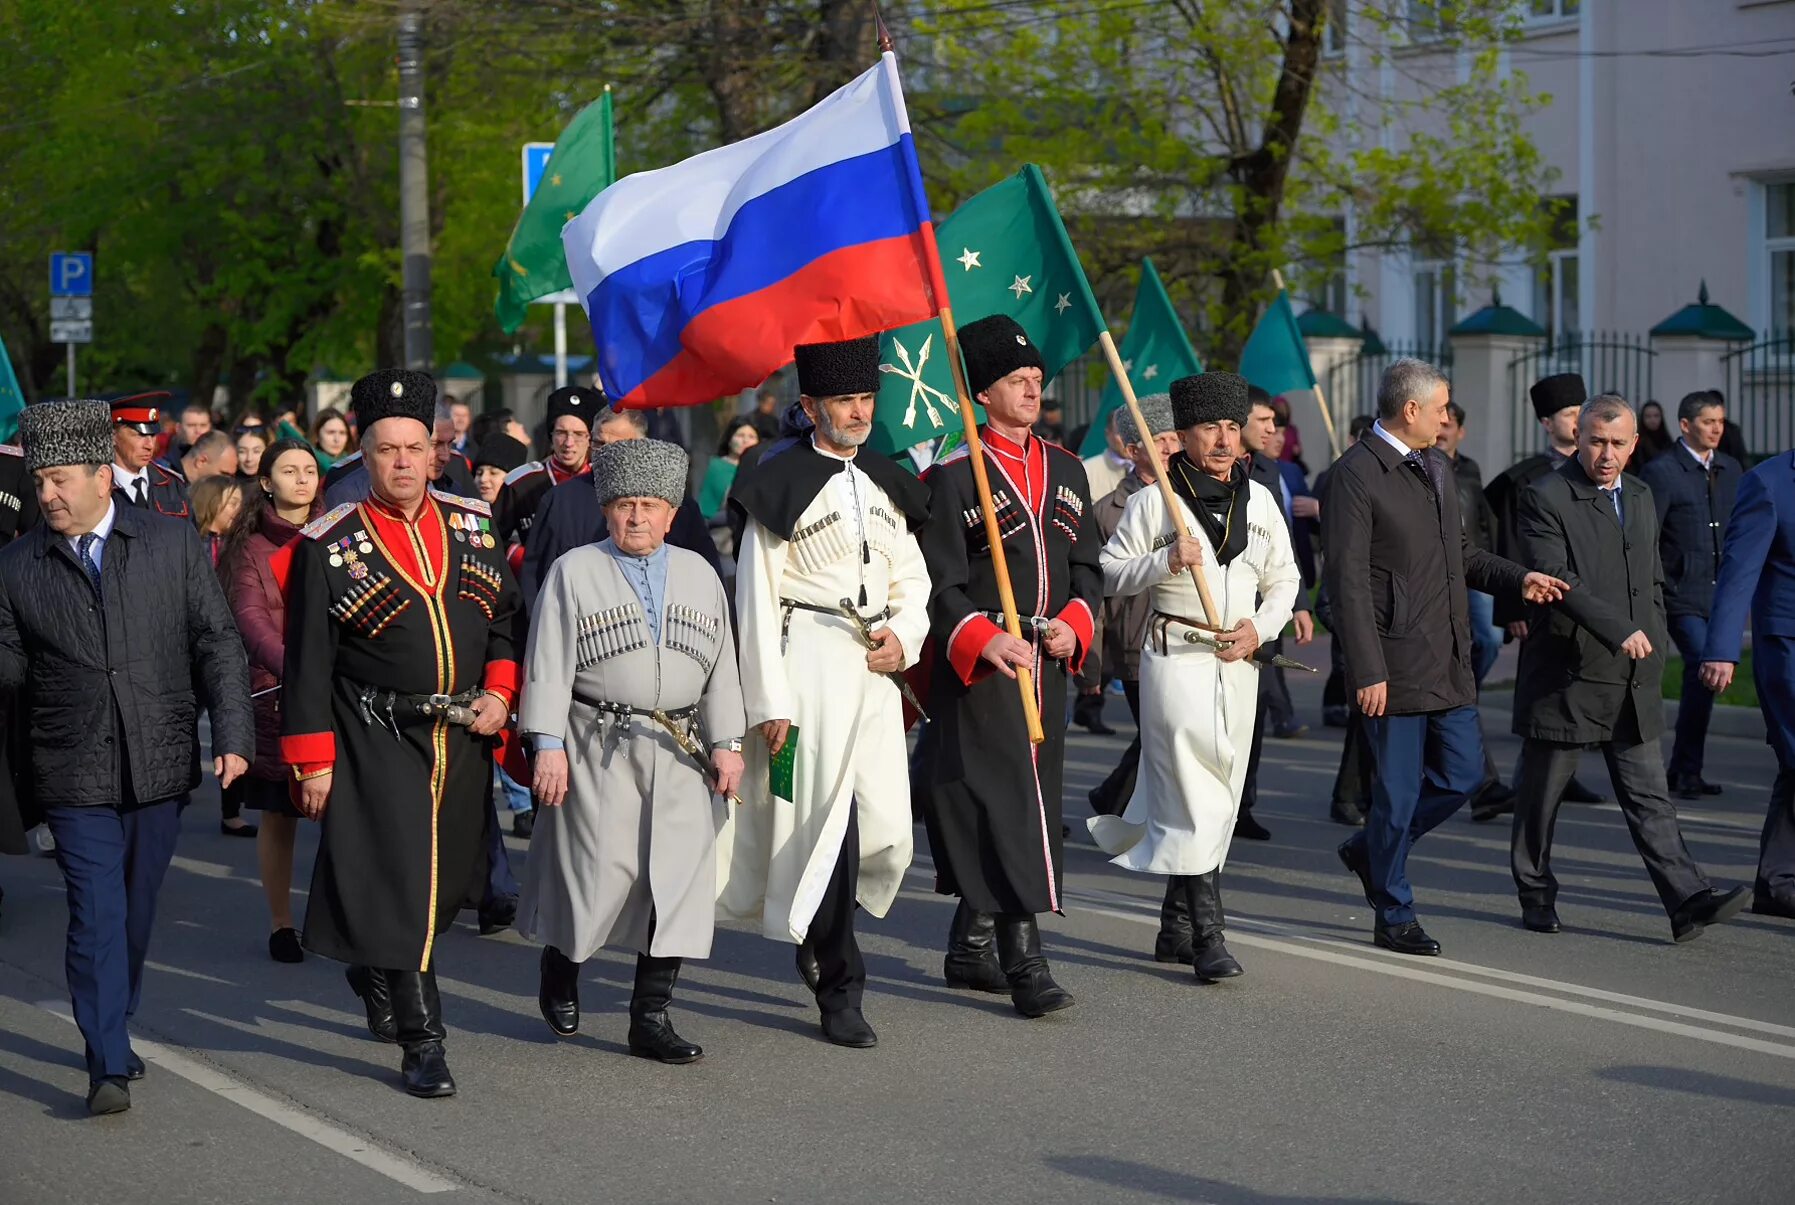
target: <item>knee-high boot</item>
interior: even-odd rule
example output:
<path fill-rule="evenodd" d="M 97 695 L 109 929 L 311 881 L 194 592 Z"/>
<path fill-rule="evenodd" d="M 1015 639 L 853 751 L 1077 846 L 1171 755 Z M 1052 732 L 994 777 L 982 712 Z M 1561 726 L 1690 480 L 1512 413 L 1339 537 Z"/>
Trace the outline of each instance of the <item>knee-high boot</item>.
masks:
<path fill-rule="evenodd" d="M 1169 876 L 1162 905 L 1160 930 L 1156 939 L 1154 956 L 1156 961 L 1164 963 L 1191 963 L 1193 955 L 1193 930 L 1185 876 Z"/>
<path fill-rule="evenodd" d="M 630 1008 L 628 1043 L 631 1054 L 671 1064 L 690 1064 L 703 1056 L 703 1048 L 682 1038 L 673 1030 L 667 1011 L 681 966 L 680 958 L 661 958 L 639 953 Z"/>
<path fill-rule="evenodd" d="M 1038 927 L 1033 914 L 1000 914 L 995 919 L 1000 962 L 1015 1007 L 1024 1017 L 1037 1017 L 1072 1006 L 1075 1002 L 1073 996 L 1054 981 L 1040 947 Z"/>
<path fill-rule="evenodd" d="M 1196 979 L 1204 984 L 1242 975 L 1244 970 L 1227 949 L 1224 939 L 1224 916 L 1219 887 L 1219 870 L 1212 870 L 1203 875 L 1185 876 L 1187 900 L 1194 931 L 1193 961 Z"/>
<path fill-rule="evenodd" d="M 434 968 L 424 971 L 387 969 L 384 974 L 391 992 L 398 1041 L 403 1049 L 401 1072 L 405 1090 L 412 1095 L 428 1099 L 455 1095 L 456 1086 L 447 1066 L 443 1043 L 445 1032 Z"/>
<path fill-rule="evenodd" d="M 344 973 L 352 990 L 363 1003 L 366 1011 L 368 1031 L 378 1040 L 393 1043 L 398 1041 L 391 996 L 385 972 L 377 968 L 351 965 Z"/>
<path fill-rule="evenodd" d="M 570 1036 L 578 1032 L 580 1016 L 578 981 L 581 964 L 570 960 L 557 948 L 549 946 L 544 948 L 540 961 L 539 986 L 539 1008 L 545 1020 L 557 1035 Z"/>
<path fill-rule="evenodd" d="M 1009 985 L 998 959 L 994 938 L 994 919 L 992 915 L 975 910 L 962 899 L 959 903 L 950 926 L 948 949 L 944 962 L 944 978 L 949 987 L 996 993 L 1009 991 Z"/>

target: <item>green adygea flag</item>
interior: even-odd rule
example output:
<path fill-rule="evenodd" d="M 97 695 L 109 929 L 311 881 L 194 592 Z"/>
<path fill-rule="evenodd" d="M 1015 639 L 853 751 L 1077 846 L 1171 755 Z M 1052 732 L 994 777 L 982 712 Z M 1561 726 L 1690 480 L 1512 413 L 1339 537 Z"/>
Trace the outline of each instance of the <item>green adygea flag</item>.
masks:
<path fill-rule="evenodd" d="M 1105 324 L 1039 167 L 1032 165 L 968 200 L 938 227 L 937 239 L 956 325 L 963 326 L 995 313 L 1007 313 L 1023 327 L 1042 354 L 1049 381 L 1095 342 Z M 889 455 L 962 429 L 942 326 L 937 319 L 885 332 L 881 337 L 882 383 L 869 447 Z"/>
<path fill-rule="evenodd" d="M 3 341 L 0 341 L 0 442 L 9 441 L 16 435 L 19 415 L 26 406 L 23 391 L 16 377 Z"/>
<path fill-rule="evenodd" d="M 507 334 L 522 325 L 531 301 L 572 287 L 560 235 L 564 225 L 616 179 L 616 167 L 611 95 L 608 87 L 600 100 L 583 108 L 558 138 L 536 190 L 517 221 L 505 251 L 491 271 L 499 282 L 494 311 Z"/>
<path fill-rule="evenodd" d="M 1316 383 L 1308 353 L 1288 293 L 1281 289 L 1251 333 L 1242 351 L 1239 374 L 1274 397 L 1290 392 L 1313 389 Z"/>
<path fill-rule="evenodd" d="M 1119 351 L 1137 397 L 1167 391 L 1171 381 L 1202 371 L 1202 363 L 1190 342 L 1162 282 L 1150 259 L 1145 258 L 1129 325 Z M 1124 405 L 1120 388 L 1113 377 L 1107 383 L 1100 405 L 1078 452 L 1082 458 L 1100 454 L 1106 446 L 1106 427 L 1110 414 Z"/>

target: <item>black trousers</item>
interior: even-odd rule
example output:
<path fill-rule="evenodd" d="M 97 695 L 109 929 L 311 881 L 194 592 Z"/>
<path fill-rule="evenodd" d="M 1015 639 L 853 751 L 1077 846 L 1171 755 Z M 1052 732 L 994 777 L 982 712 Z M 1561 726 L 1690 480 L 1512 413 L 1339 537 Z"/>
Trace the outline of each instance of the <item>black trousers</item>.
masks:
<path fill-rule="evenodd" d="M 1258 727 L 1262 728 L 1268 718 L 1275 727 L 1286 728 L 1294 724 L 1296 717 L 1294 706 L 1282 667 L 1268 666 L 1260 669 L 1260 696 L 1262 701 Z M 1282 652 L 1282 638 L 1267 642 L 1266 647 L 1274 655 Z"/>
<path fill-rule="evenodd" d="M 1332 792 L 1332 802 L 1357 808 L 1360 812 L 1369 811 L 1373 768 L 1373 759 L 1363 715 L 1355 703 L 1348 707 L 1348 716 L 1340 762 Z"/>
<path fill-rule="evenodd" d="M 821 1012 L 832 1013 L 862 1006 L 866 971 L 854 930 L 859 862 L 857 802 L 851 800 L 849 818 L 836 864 L 806 937 L 815 955 L 819 970 L 817 1001 Z"/>
<path fill-rule="evenodd" d="M 1141 755 L 1140 716 L 1140 684 L 1138 680 L 1123 680 L 1126 703 L 1137 726 L 1137 733 L 1117 764 L 1093 792 L 1091 798 L 1093 809 L 1097 814 L 1120 815 L 1125 810 L 1135 787 Z"/>
<path fill-rule="evenodd" d="M 1257 782 L 1261 759 L 1265 730 L 1268 720 L 1268 695 L 1262 684 L 1268 671 L 1261 669 L 1261 689 L 1258 694 L 1248 765 L 1243 784 L 1239 809 L 1240 813 L 1250 813 L 1256 802 Z"/>
<path fill-rule="evenodd" d="M 1673 913 L 1682 903 L 1711 886 L 1687 850 L 1669 794 L 1665 770 L 1657 742 L 1611 740 L 1600 746 L 1631 835 L 1667 913 Z M 1526 739 L 1522 750 L 1512 834 L 1511 859 L 1513 875 L 1522 905 L 1554 905 L 1558 884 L 1550 869 L 1551 843 L 1564 790 L 1575 769 L 1584 746 Z M 1619 734 L 1626 736 L 1625 720 Z"/>
<path fill-rule="evenodd" d="M 1760 859 L 1755 884 L 1757 894 L 1770 896 L 1785 903 L 1795 904 L 1795 766 L 1781 766 L 1774 782 L 1760 844 Z"/>

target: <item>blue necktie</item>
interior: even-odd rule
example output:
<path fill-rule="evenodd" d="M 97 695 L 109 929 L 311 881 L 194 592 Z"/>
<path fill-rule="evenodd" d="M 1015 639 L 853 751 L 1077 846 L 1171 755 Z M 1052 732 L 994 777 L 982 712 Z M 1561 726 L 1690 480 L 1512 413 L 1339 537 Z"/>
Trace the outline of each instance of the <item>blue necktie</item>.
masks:
<path fill-rule="evenodd" d="M 1624 530 L 1624 514 L 1620 486 L 1615 487 L 1606 491 L 1610 494 L 1617 521 Z"/>
<path fill-rule="evenodd" d="M 78 557 L 96 593 L 97 597 L 103 607 L 103 592 L 100 568 L 91 556 L 91 551 L 100 538 L 97 534 L 90 532 L 81 535 L 78 539 Z"/>

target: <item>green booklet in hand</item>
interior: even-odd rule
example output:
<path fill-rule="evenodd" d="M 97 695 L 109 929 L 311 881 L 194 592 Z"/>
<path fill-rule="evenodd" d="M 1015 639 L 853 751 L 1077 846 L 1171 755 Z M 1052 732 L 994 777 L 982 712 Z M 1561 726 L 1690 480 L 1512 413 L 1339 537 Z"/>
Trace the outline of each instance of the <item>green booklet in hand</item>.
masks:
<path fill-rule="evenodd" d="M 799 740 L 799 729 L 794 725 L 788 728 L 785 741 L 780 751 L 770 759 L 770 790 L 773 797 L 790 801 L 795 797 L 794 779 Z"/>

